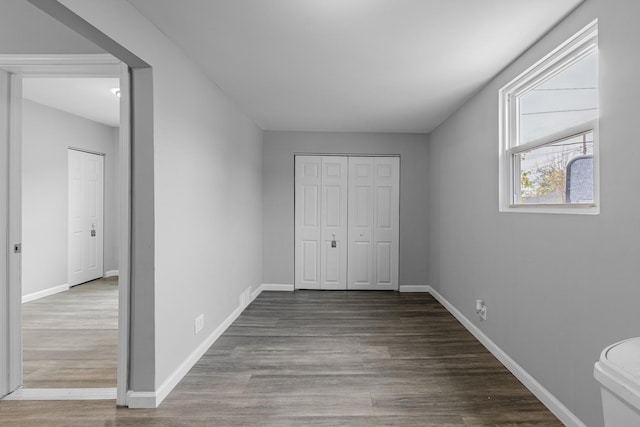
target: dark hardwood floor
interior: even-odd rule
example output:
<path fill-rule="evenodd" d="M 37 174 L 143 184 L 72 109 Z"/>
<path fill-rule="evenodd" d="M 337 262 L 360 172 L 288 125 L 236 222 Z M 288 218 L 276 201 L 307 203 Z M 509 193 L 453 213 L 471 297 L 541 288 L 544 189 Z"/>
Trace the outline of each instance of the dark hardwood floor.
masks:
<path fill-rule="evenodd" d="M 25 388 L 103 388 L 116 387 L 118 325 L 117 327 L 118 303 L 117 277 L 109 277 L 78 285 L 66 291 L 27 303 L 22 305 L 23 317 L 23 383 Z"/>
<path fill-rule="evenodd" d="M 113 401 L 57 402 L 0 401 L 0 422 L 7 425 L 126 426 L 496 426 L 562 426 L 560 422 L 439 304 L 429 294 L 402 294 L 390 292 L 328 292 L 298 291 L 294 293 L 263 292 L 208 351 L 158 409 L 136 410 L 115 407 Z"/>

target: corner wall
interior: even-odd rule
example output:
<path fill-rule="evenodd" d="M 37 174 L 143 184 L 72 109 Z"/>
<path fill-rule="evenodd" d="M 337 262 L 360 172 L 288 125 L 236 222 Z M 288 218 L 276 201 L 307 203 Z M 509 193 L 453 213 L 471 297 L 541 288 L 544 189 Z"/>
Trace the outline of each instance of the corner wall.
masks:
<path fill-rule="evenodd" d="M 640 82 L 637 71 L 640 67 L 640 52 L 637 48 L 640 32 L 637 19 L 640 14 L 640 3 L 621 0 L 586 0 L 584 4 L 512 64 L 431 134 L 429 153 L 430 285 L 469 319 L 588 426 L 603 426 L 599 386 L 593 377 L 593 366 L 605 346 L 620 340 L 638 335 L 640 290 L 640 240 L 638 184 L 640 177 L 637 121 L 640 116 Z M 498 213 L 498 89 L 596 18 L 599 18 L 600 74 L 600 113 L 601 214 L 596 216 L 510 213 Z M 478 323 L 474 308 L 475 299 L 484 299 L 488 307 L 487 322 Z"/>
<path fill-rule="evenodd" d="M 378 154 L 400 155 L 400 238 L 399 285 L 427 285 L 428 271 L 425 261 L 428 251 L 427 206 L 427 150 L 428 136 L 423 134 L 349 133 L 265 131 L 264 135 L 263 180 L 262 194 L 264 207 L 263 232 L 263 283 L 294 285 L 294 154 Z"/>
<path fill-rule="evenodd" d="M 119 231 L 117 222 L 118 204 L 116 199 L 118 156 L 118 129 L 98 123 L 24 99 L 23 103 L 22 160 L 23 181 L 22 186 L 23 245 L 22 262 L 22 296 L 29 295 L 62 285 L 68 284 L 68 262 L 67 258 L 68 234 L 68 146 L 105 154 L 104 181 L 104 271 L 117 270 L 117 238 Z"/>
<path fill-rule="evenodd" d="M 129 3 L 123 0 L 60 0 L 62 4 L 151 66 L 153 82 L 153 199 L 153 237 L 136 243 L 142 251 L 148 243 L 154 253 L 154 282 L 134 296 L 153 295 L 153 313 L 134 313 L 132 328 L 140 334 L 132 361 L 132 389 L 153 405 L 160 402 L 188 369 L 189 362 L 207 340 L 238 309 L 240 295 L 250 287 L 259 288 L 262 276 L 262 205 L 261 188 L 262 131 L 229 101 L 226 97 L 182 51 Z M 194 318 L 204 314 L 204 328 L 198 335 L 194 335 Z M 147 366 L 154 355 L 155 365 Z M 144 195 L 133 195 L 146 201 Z M 134 294 L 138 284 L 132 283 Z"/>

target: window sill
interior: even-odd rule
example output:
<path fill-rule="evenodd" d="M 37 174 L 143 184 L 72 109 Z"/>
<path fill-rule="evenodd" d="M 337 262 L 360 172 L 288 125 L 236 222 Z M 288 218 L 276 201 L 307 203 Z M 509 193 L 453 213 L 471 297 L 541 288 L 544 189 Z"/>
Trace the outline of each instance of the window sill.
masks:
<path fill-rule="evenodd" d="M 588 203 L 585 204 L 513 204 L 506 206 L 501 206 L 500 212 L 527 213 L 559 214 L 575 214 L 598 215 L 600 211 L 598 204 Z"/>

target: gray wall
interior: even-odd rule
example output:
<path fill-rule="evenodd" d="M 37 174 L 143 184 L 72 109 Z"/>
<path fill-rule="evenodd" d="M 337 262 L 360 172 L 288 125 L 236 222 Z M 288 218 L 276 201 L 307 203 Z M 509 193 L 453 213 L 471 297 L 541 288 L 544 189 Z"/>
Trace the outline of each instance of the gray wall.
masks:
<path fill-rule="evenodd" d="M 123 0 L 104 1 L 63 0 L 62 3 L 108 36 L 151 65 L 153 81 L 153 199 L 153 237 L 136 243 L 142 249 L 147 243 L 153 246 L 155 271 L 153 290 L 145 295 L 153 295 L 153 313 L 134 313 L 134 327 L 140 337 L 133 360 L 134 370 L 145 370 L 155 353 L 155 367 L 139 376 L 132 372 L 134 379 L 132 387 L 135 391 L 161 390 L 175 378 L 181 366 L 239 305 L 239 295 L 250 286 L 254 289 L 260 285 L 262 276 L 262 208 L 261 187 L 262 131 L 231 103 L 192 61 L 129 3 Z M 204 330 L 194 336 L 194 318 L 204 313 Z"/>
<path fill-rule="evenodd" d="M 603 424 L 598 383 L 593 378 L 593 364 L 605 346 L 622 339 L 638 335 L 640 290 L 640 235 L 638 185 L 640 177 L 637 121 L 640 116 L 640 82 L 637 71 L 640 67 L 640 26 L 636 23 L 640 12 L 640 3 L 626 0 L 587 0 L 583 5 L 498 76 L 455 114 L 431 134 L 429 156 L 430 284 L 485 333 L 587 425 L 595 427 Z M 596 216 L 508 213 L 498 213 L 498 90 L 516 76 L 595 18 L 599 19 L 600 73 L 601 214 Z M 488 321 L 479 323 L 474 311 L 474 299 L 485 299 L 488 307 Z"/>
<path fill-rule="evenodd" d="M 400 236 L 399 285 L 427 285 L 428 271 L 425 261 L 428 249 L 427 210 L 427 150 L 428 136 L 420 134 L 295 132 L 266 131 L 264 135 L 263 182 L 263 283 L 274 284 L 294 284 L 294 153 L 333 154 L 399 154 L 401 159 L 400 200 Z"/>
<path fill-rule="evenodd" d="M 118 203 L 116 199 L 118 158 L 118 129 L 95 122 L 24 99 L 23 104 L 22 163 L 23 180 L 22 185 L 22 235 L 23 239 L 22 270 L 22 294 L 26 295 L 68 283 L 68 263 L 67 258 L 68 236 L 68 147 L 75 147 L 105 154 L 104 177 L 104 270 L 117 270 Z"/>
<path fill-rule="evenodd" d="M 105 53 L 100 48 L 49 16 L 25 0 L 2 0 L 0 18 L 0 54 L 41 54 L 45 53 L 60 54 L 84 54 Z"/>

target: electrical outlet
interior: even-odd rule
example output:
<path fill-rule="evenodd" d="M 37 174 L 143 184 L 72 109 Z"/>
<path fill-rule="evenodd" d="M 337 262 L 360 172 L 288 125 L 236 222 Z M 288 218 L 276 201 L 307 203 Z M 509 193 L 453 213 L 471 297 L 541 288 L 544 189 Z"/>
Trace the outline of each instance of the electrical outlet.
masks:
<path fill-rule="evenodd" d="M 481 320 L 486 321 L 487 315 L 487 310 L 486 303 L 482 300 L 476 300 L 476 312 L 480 318 Z"/>
<path fill-rule="evenodd" d="M 204 323 L 204 314 L 201 314 L 195 318 L 194 323 L 194 335 L 196 335 L 203 329 Z"/>
<path fill-rule="evenodd" d="M 479 314 L 481 320 L 486 321 L 487 319 L 487 309 L 486 305 L 484 306 L 483 306 Z"/>

